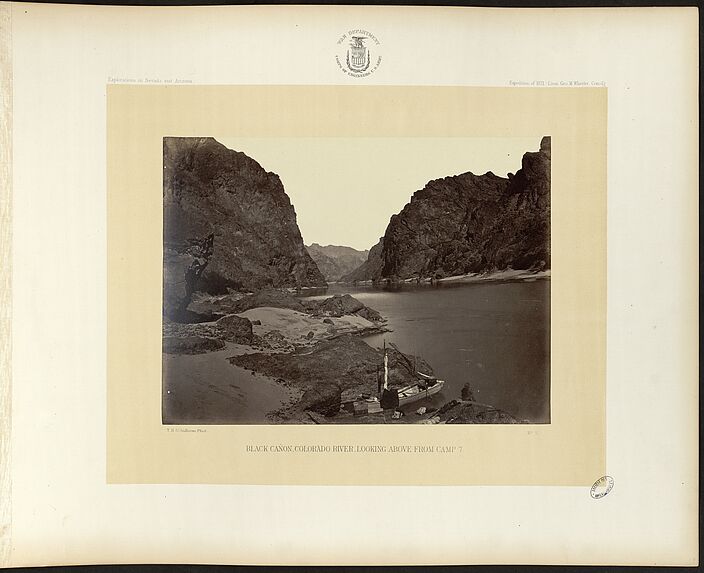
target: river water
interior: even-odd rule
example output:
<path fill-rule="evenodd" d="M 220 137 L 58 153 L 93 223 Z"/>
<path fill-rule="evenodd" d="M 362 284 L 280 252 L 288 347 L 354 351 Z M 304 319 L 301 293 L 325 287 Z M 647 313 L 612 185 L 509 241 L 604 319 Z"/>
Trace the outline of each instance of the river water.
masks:
<path fill-rule="evenodd" d="M 326 296 L 339 293 L 348 293 L 386 317 L 391 332 L 367 337 L 366 341 L 373 346 L 381 347 L 384 341 L 394 343 L 406 354 L 418 354 L 431 364 L 437 376 L 446 381 L 443 391 L 426 402 L 414 404 L 413 409 L 421 405 L 438 406 L 460 395 L 464 384 L 470 382 L 476 400 L 504 410 L 520 419 L 535 423 L 550 423 L 550 280 L 536 280 L 532 282 L 491 282 L 457 285 L 423 286 L 404 286 L 399 290 L 385 290 L 377 287 L 332 285 L 327 289 Z"/>
<path fill-rule="evenodd" d="M 284 405 L 292 397 L 289 391 L 269 378 L 248 371 L 230 364 L 227 358 L 242 352 L 241 347 L 226 342 L 226 348 L 219 351 L 193 355 L 162 354 L 163 377 L 162 392 L 162 419 L 164 424 L 268 424 L 267 413 Z"/>

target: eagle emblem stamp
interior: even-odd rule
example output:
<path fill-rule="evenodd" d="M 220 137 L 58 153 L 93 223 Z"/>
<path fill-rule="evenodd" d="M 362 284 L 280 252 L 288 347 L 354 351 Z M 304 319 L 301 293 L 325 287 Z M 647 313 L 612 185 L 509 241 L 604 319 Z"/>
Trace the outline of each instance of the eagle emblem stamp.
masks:
<path fill-rule="evenodd" d="M 380 49 L 381 43 L 372 33 L 361 29 L 355 29 L 347 32 L 338 39 L 337 44 L 336 62 L 343 73 L 353 77 L 365 77 L 376 71 L 382 60 Z"/>

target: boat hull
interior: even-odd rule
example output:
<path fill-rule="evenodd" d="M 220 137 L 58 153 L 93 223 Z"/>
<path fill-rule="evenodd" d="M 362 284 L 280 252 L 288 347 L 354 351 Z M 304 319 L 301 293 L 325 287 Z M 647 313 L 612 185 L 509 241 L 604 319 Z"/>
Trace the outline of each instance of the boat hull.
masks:
<path fill-rule="evenodd" d="M 404 389 L 399 391 L 399 408 L 406 405 L 429 397 L 440 392 L 444 385 L 444 381 L 438 380 L 436 383 L 425 390 L 421 390 L 416 393 L 408 395 L 402 395 Z"/>

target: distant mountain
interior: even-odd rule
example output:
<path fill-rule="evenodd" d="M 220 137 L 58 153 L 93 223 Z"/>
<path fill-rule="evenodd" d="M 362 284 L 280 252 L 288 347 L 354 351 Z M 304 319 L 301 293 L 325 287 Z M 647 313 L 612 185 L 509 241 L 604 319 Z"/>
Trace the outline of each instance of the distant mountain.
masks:
<path fill-rule="evenodd" d="M 311 257 L 315 262 L 327 281 L 331 282 L 337 281 L 344 275 L 349 273 L 366 261 L 370 251 L 359 251 L 350 247 L 329 245 L 324 246 L 314 243 L 306 247 L 306 248 Z"/>
<path fill-rule="evenodd" d="M 296 220 L 296 213 L 278 176 L 266 170 L 246 154 L 231 150 L 210 137 L 165 137 L 163 141 L 164 287 L 164 314 L 173 320 L 183 319 L 192 294 L 197 291 L 215 294 L 225 293 L 229 289 L 253 291 L 271 287 L 324 286 L 326 281 L 305 248 Z"/>
<path fill-rule="evenodd" d="M 376 280 L 382 276 L 383 262 L 383 242 L 384 238 L 382 237 L 377 244 L 370 249 L 367 259 L 359 266 L 341 278 L 341 282 L 350 282 Z"/>
<path fill-rule="evenodd" d="M 524 153 L 521 170 L 504 178 L 490 172 L 478 176 L 469 172 L 431 181 L 421 190 L 414 193 L 410 202 L 397 214 L 392 216 L 382 241 L 371 250 L 367 262 L 346 276 L 345 280 L 371 280 L 439 277 L 512 268 L 541 270 L 550 269 L 550 203 L 551 147 L 550 137 L 544 137 L 537 152 Z"/>

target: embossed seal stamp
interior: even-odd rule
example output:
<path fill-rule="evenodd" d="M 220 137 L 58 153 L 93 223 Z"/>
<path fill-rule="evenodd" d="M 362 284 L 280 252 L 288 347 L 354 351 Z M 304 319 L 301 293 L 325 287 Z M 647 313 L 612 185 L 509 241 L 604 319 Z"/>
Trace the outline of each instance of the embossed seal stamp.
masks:
<path fill-rule="evenodd" d="M 353 77 L 367 77 L 378 68 L 382 60 L 380 49 L 381 44 L 374 34 L 362 29 L 353 29 L 342 35 L 337 42 L 336 62 L 343 73 Z"/>
<path fill-rule="evenodd" d="M 599 499 L 605 496 L 612 490 L 614 485 L 614 481 L 613 477 L 607 475 L 599 478 L 592 486 L 590 492 L 591 497 L 595 499 Z"/>

